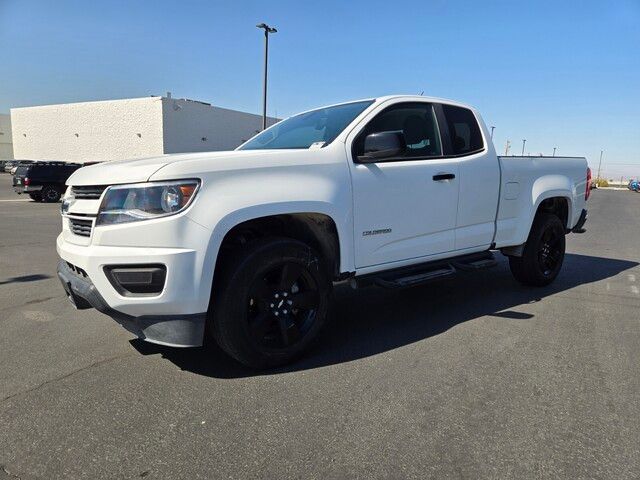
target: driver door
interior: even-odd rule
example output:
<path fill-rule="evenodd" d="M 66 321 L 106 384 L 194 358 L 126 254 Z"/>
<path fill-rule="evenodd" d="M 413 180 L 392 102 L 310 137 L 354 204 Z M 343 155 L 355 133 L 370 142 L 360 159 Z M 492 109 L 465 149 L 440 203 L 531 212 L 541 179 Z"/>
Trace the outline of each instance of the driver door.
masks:
<path fill-rule="evenodd" d="M 353 198 L 354 202 L 354 223 L 356 268 L 363 268 L 400 262 L 404 264 L 421 262 L 431 256 L 454 250 L 459 188 L 458 160 L 454 158 L 443 158 L 440 134 L 434 106 L 426 102 L 400 102 L 382 109 L 354 136 L 350 147 Z M 378 159 L 373 163 L 358 163 L 358 156 L 364 155 L 364 143 L 367 135 L 382 132 L 396 132 L 403 135 L 407 149 L 401 154 L 391 158 Z"/>

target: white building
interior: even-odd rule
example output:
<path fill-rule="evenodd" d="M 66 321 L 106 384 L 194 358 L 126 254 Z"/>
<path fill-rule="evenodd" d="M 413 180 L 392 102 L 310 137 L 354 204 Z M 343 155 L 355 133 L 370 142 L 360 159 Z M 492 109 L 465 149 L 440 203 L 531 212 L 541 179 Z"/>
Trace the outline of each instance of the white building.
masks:
<path fill-rule="evenodd" d="M 0 114 L 0 160 L 12 159 L 14 158 L 13 153 L 12 137 L 11 128 L 11 119 L 9 114 Z"/>
<path fill-rule="evenodd" d="M 183 99 L 173 99 L 169 93 L 167 97 L 151 97 L 18 108 L 11 109 L 11 116 L 14 157 L 18 159 L 55 160 L 82 162 L 147 157 L 168 153 L 231 150 L 257 133 L 261 128 L 262 117 L 258 115 L 216 107 L 206 103 Z M 271 124 L 277 120 L 270 117 L 267 122 Z"/>

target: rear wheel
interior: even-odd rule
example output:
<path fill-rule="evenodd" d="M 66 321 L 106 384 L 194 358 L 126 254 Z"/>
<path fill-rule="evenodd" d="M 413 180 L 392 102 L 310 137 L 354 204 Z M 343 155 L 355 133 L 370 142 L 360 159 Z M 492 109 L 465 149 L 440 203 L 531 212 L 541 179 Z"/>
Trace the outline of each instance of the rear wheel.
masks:
<path fill-rule="evenodd" d="M 29 193 L 29 197 L 33 200 L 37 202 L 43 201 L 42 200 L 42 195 L 38 192 L 36 193 Z"/>
<path fill-rule="evenodd" d="M 223 264 L 216 274 L 216 281 L 219 287 L 214 290 L 209 328 L 221 348 L 238 361 L 252 368 L 268 368 L 288 363 L 301 354 L 316 337 L 325 322 L 329 303 L 330 283 L 326 270 L 318 254 L 304 243 L 290 239 L 262 239 L 245 246 Z"/>
<path fill-rule="evenodd" d="M 43 187 L 41 194 L 43 201 L 47 203 L 54 203 L 59 201 L 61 197 L 61 192 L 56 186 L 52 185 L 47 185 Z"/>
<path fill-rule="evenodd" d="M 512 274 L 518 281 L 526 285 L 539 286 L 545 286 L 549 284 L 557 277 L 563 262 L 565 251 L 565 229 L 559 218 L 555 214 L 543 213 L 536 217 L 524 248 L 522 257 L 509 257 L 509 263 Z"/>

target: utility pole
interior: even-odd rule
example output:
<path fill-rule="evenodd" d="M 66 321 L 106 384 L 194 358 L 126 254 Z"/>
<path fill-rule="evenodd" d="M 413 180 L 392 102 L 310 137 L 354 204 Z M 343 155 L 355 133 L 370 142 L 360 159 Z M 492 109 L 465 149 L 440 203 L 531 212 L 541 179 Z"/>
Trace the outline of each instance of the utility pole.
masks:
<path fill-rule="evenodd" d="M 491 126 L 490 138 L 493 139 L 494 132 L 495 126 Z"/>
<path fill-rule="evenodd" d="M 263 109 L 262 130 L 265 130 L 267 125 L 267 86 L 268 58 L 268 42 L 270 33 L 276 33 L 278 29 L 271 27 L 264 23 L 259 23 L 261 24 L 256 25 L 257 28 L 264 29 L 265 40 L 264 61 L 264 70 L 263 93 Z"/>
<path fill-rule="evenodd" d="M 603 150 L 601 150 L 600 155 L 599 165 L 598 169 L 597 178 L 598 182 L 600 179 L 601 167 L 603 154 Z"/>
<path fill-rule="evenodd" d="M 525 149 L 526 139 L 523 139 L 522 152 L 521 156 L 524 156 Z"/>
<path fill-rule="evenodd" d="M 511 143 L 508 139 L 506 142 L 505 151 L 505 156 L 507 156 L 511 145 Z"/>
<path fill-rule="evenodd" d="M 555 157 L 557 147 L 553 147 L 553 155 L 551 156 Z"/>

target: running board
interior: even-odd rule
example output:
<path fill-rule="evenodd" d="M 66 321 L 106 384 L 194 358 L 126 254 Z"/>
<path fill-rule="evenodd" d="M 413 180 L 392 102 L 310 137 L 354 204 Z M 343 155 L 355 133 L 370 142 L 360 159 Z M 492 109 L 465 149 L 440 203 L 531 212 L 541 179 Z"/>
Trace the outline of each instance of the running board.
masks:
<path fill-rule="evenodd" d="M 380 277 L 375 279 L 374 283 L 379 286 L 386 288 L 402 288 L 422 284 L 432 280 L 453 276 L 456 272 L 452 266 L 446 266 L 446 267 L 433 270 L 416 273 L 404 276 L 395 277 L 391 276 L 387 278 L 385 277 Z"/>
<path fill-rule="evenodd" d="M 496 266 L 497 262 L 491 252 L 483 252 L 478 254 L 474 254 L 417 265 L 371 275 L 359 278 L 355 277 L 355 286 L 359 287 L 371 284 L 386 288 L 404 288 L 423 284 L 435 280 L 452 277 L 460 271 L 467 272 L 482 270 Z"/>
<path fill-rule="evenodd" d="M 481 270 L 493 267 L 497 265 L 497 261 L 491 255 L 491 258 L 482 259 L 465 263 L 463 262 L 452 262 L 451 264 L 457 269 L 465 271 L 474 271 Z"/>

